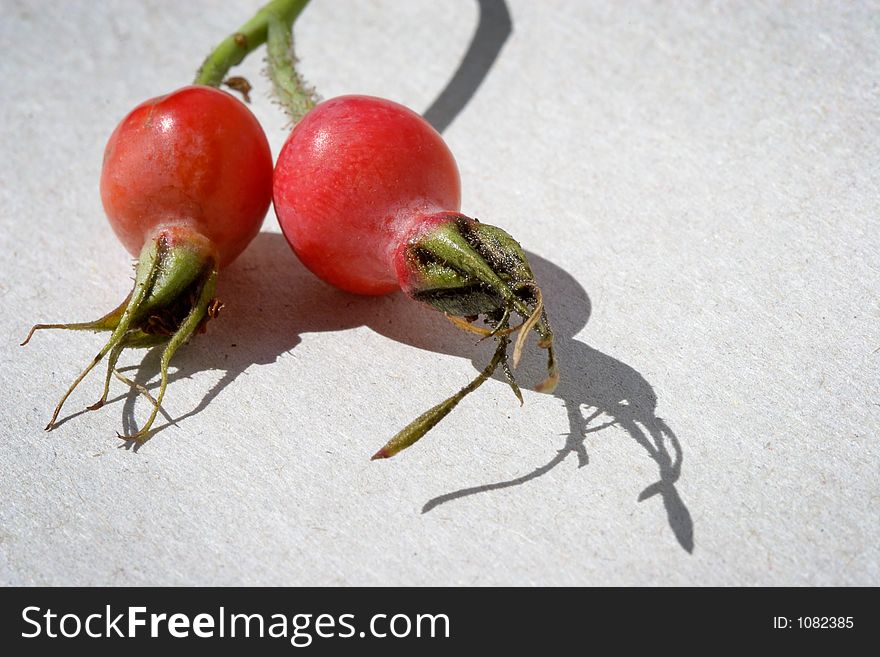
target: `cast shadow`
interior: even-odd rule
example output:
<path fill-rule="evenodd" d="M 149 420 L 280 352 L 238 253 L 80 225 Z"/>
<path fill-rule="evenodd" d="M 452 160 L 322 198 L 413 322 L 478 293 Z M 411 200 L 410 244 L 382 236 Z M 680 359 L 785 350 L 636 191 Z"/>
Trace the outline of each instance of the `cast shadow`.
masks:
<path fill-rule="evenodd" d="M 588 322 L 591 306 L 586 292 L 567 272 L 530 252 L 529 260 L 545 294 L 557 336 L 560 362 L 564 368 L 562 379 L 554 394 L 563 401 L 567 412 L 570 428 L 565 444 L 552 459 L 522 477 L 451 492 L 428 501 L 422 509 L 425 513 L 443 504 L 474 494 L 525 484 L 542 476 L 560 464 L 573 453 L 581 468 L 590 462 L 584 443 L 586 435 L 616 425 L 625 430 L 647 453 L 658 466 L 659 478 L 640 493 L 639 502 L 660 494 L 672 530 L 679 544 L 690 553 L 694 546 L 692 518 L 675 485 L 680 476 L 683 453 L 678 438 L 665 421 L 656 415 L 657 397 L 651 385 L 633 368 L 573 338 Z M 512 31 L 512 21 L 505 0 L 479 0 L 479 24 L 460 66 L 445 88 L 423 115 L 441 134 L 467 104 L 482 83 Z M 396 330 L 382 332 L 396 340 L 410 343 L 400 325 L 392 325 Z M 474 361 L 474 366 L 480 370 L 484 364 Z"/>
<path fill-rule="evenodd" d="M 554 395 L 562 400 L 568 415 L 569 431 L 564 444 L 550 460 L 521 477 L 462 489 L 433 498 L 423 506 L 423 513 L 463 497 L 521 485 L 536 480 L 561 464 L 570 456 L 575 456 L 579 468 L 589 465 L 589 457 L 584 443 L 586 435 L 617 425 L 642 447 L 658 467 L 658 480 L 645 488 L 637 497 L 640 502 L 659 495 L 663 503 L 670 528 L 681 547 L 691 554 L 694 547 L 693 520 L 675 485 L 680 477 L 683 453 L 679 439 L 666 422 L 656 414 L 657 396 L 649 382 L 634 368 L 575 339 L 588 320 L 591 312 L 591 302 L 586 292 L 575 279 L 562 269 L 531 252 L 528 257 L 538 282 L 542 288 L 557 341 L 562 376 Z M 528 375 L 524 380 L 540 380 L 540 375 Z"/>
<path fill-rule="evenodd" d="M 205 370 L 221 371 L 221 376 L 195 407 L 173 418 L 165 413 L 165 421 L 150 432 L 151 439 L 164 429 L 201 412 L 252 366 L 274 363 L 297 346 L 303 334 L 350 329 L 363 326 L 400 343 L 431 352 L 471 359 L 474 369 L 482 369 L 488 356 L 487 348 L 475 349 L 473 336 L 454 329 L 438 313 L 399 294 L 382 297 L 362 297 L 342 292 L 321 282 L 292 257 L 284 237 L 276 233 L 260 233 L 237 263 L 224 272 L 219 293 L 229 311 L 210 324 L 207 335 L 197 337 L 179 353 L 168 387 L 173 395 L 173 382 Z M 683 453 L 678 438 L 666 422 L 656 415 L 657 397 L 651 385 L 634 368 L 575 339 L 590 318 L 591 304 L 586 291 L 564 270 L 535 254 L 527 254 L 537 279 L 542 287 L 556 336 L 563 377 L 554 395 L 563 401 L 569 420 L 569 432 L 562 447 L 550 460 L 519 478 L 462 489 L 435 498 L 424 504 L 423 513 L 463 497 L 521 485 L 536 480 L 574 455 L 580 468 L 590 463 L 584 442 L 585 436 L 616 424 L 637 442 L 658 466 L 658 479 L 639 494 L 639 502 L 660 495 L 670 526 L 680 545 L 690 553 L 694 548 L 693 525 L 690 514 L 675 485 L 680 476 Z M 153 349 L 136 368 L 135 381 L 150 389 L 155 389 L 160 349 Z M 138 431 L 134 405 L 139 395 L 132 390 L 110 402 L 124 399 L 123 424 L 126 434 Z M 540 380 L 540 355 L 533 349 L 518 373 L 523 382 Z M 437 400 L 453 392 L 471 377 L 455 375 L 457 380 L 445 380 Z M 137 450 L 143 443 L 127 442 L 123 446 Z M 365 454 L 375 446 L 367 444 Z"/>
<path fill-rule="evenodd" d="M 505 0 L 478 0 L 479 8 L 478 25 L 466 52 L 458 68 L 446 86 L 428 109 L 424 112 L 423 117 L 439 132 L 443 132 L 468 103 L 484 80 L 499 54 L 504 44 L 512 32 L 512 19 Z"/>
<path fill-rule="evenodd" d="M 365 326 L 408 345 L 434 352 L 467 354 L 473 340 L 436 317 L 437 313 L 411 301 L 401 294 L 378 297 L 364 297 L 343 292 L 320 281 L 293 256 L 289 246 L 281 234 L 264 232 L 259 234 L 235 263 L 221 273 L 218 294 L 225 306 L 220 316 L 209 323 L 206 334 L 194 337 L 173 359 L 162 415 L 165 421 L 157 421 L 144 442 L 124 441 L 122 446 L 136 451 L 167 428 L 201 412 L 219 396 L 226 387 L 247 373 L 250 366 L 271 364 L 295 348 L 304 334 L 337 331 Z M 221 371 L 220 377 L 194 408 L 173 417 L 166 410 L 174 393 L 174 383 L 204 371 Z M 147 404 L 138 403 L 139 393 L 130 388 L 123 394 L 110 398 L 104 409 L 123 400 L 122 418 L 123 434 L 132 436 L 146 417 Z M 162 346 L 146 352 L 138 365 L 119 369 L 151 393 L 158 387 L 159 362 Z M 65 421 L 85 411 L 66 416 Z"/>

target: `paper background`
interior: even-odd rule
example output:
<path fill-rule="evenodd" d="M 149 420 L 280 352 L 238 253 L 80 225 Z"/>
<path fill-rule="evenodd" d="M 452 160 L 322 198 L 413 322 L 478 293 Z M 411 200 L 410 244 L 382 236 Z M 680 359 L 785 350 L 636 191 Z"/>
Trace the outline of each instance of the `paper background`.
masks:
<path fill-rule="evenodd" d="M 414 448 L 389 461 L 371 463 L 368 457 L 402 425 L 468 381 L 488 355 L 436 314 L 401 297 L 359 298 L 333 290 L 308 274 L 287 249 L 270 212 L 263 233 L 221 279 L 224 315 L 181 352 L 164 408 L 176 421 L 136 452 L 121 447 L 115 433 L 148 414 L 116 384 L 112 405 L 72 418 L 50 434 L 42 430 L 58 397 L 100 346 L 100 335 L 44 332 L 24 349 L 17 345 L 33 322 L 91 319 L 117 304 L 130 288 L 130 260 L 104 221 L 97 185 L 104 143 L 118 120 L 140 101 L 185 85 L 211 47 L 249 17 L 261 2 L 3 2 L 0 197 L 2 413 L 0 436 L 0 583 L 25 584 L 855 585 L 878 585 L 880 370 L 878 219 L 880 12 L 877 3 L 652 3 L 524 2 L 431 2 L 314 0 L 294 28 L 302 71 L 324 97 L 356 92 L 386 96 L 427 114 L 441 128 L 462 169 L 464 211 L 509 230 L 530 253 L 559 336 L 564 380 L 554 397 L 528 392 L 522 409 L 501 381 L 490 381 Z M 256 53 L 238 70 L 255 84 L 253 107 L 277 154 L 287 132 Z M 101 375 L 96 373 L 68 401 L 65 417 L 98 398 Z M 521 367 L 524 385 L 541 376 L 537 354 Z M 156 354 L 146 357 L 143 376 L 156 374 Z"/>

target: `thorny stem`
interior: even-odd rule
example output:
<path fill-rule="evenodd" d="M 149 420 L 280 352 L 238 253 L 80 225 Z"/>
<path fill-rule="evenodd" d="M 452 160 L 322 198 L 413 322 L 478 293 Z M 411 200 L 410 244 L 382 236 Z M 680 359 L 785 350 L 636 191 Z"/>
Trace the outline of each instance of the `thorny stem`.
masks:
<path fill-rule="evenodd" d="M 506 357 L 502 359 L 501 366 L 507 382 L 520 403 L 521 406 L 525 403 L 520 389 L 515 379 L 512 371 Z"/>
<path fill-rule="evenodd" d="M 520 362 L 523 347 L 531 329 L 540 321 L 543 315 L 543 297 L 539 287 L 533 281 L 529 281 L 520 285 L 523 287 L 530 287 L 534 292 L 536 301 L 534 310 L 527 317 L 519 329 L 519 334 L 514 346 L 513 357 L 513 367 L 516 368 Z"/>
<path fill-rule="evenodd" d="M 260 9 L 250 20 L 219 44 L 203 63 L 196 76 L 194 83 L 209 86 L 219 87 L 230 69 L 241 62 L 250 53 L 267 42 L 269 66 L 269 74 L 281 103 L 296 122 L 315 105 L 314 92 L 306 86 L 296 71 L 292 45 L 292 25 L 310 0 L 273 0 Z"/>
<path fill-rule="evenodd" d="M 91 322 L 42 324 L 35 324 L 29 331 L 24 341 L 20 343 L 20 346 L 26 346 L 30 341 L 34 334 L 38 330 L 54 329 L 73 330 L 92 330 L 96 331 L 113 330 L 118 323 L 119 319 L 130 300 L 130 295 L 115 309 L 97 320 Z"/>
<path fill-rule="evenodd" d="M 268 73 L 273 83 L 276 95 L 283 108 L 287 111 L 295 124 L 316 105 L 316 97 L 313 89 L 307 86 L 296 69 L 296 58 L 294 54 L 291 24 L 283 21 L 272 14 L 269 19 L 267 48 L 268 54 Z"/>
<path fill-rule="evenodd" d="M 509 335 L 519 330 L 523 325 L 523 323 L 512 327 L 508 325 L 508 321 L 510 314 L 510 309 L 504 308 L 504 314 L 495 327 L 491 329 L 475 326 L 465 318 L 454 315 L 445 314 L 445 317 L 455 326 L 461 330 L 482 336 L 476 345 L 488 338 L 498 335 Z"/>
<path fill-rule="evenodd" d="M 145 386 L 127 377 L 116 369 L 114 369 L 113 373 L 119 380 L 138 392 L 148 400 L 154 407 L 158 404 Z"/>

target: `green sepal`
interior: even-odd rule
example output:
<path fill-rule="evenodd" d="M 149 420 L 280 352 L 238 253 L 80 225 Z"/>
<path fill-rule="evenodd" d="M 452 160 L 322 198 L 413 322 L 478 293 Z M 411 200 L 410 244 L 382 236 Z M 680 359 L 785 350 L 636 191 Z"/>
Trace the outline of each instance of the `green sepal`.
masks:
<path fill-rule="evenodd" d="M 215 298 L 218 259 L 212 244 L 199 234 L 178 225 L 159 229 L 143 248 L 137 262 L 133 289 L 124 302 L 112 311 L 92 322 L 61 324 L 39 324 L 32 328 L 23 344 L 27 343 L 36 330 L 50 328 L 54 329 L 112 331 L 104 346 L 74 381 L 56 406 L 46 429 L 52 429 L 65 402 L 76 387 L 101 360 L 108 356 L 108 364 L 103 393 L 99 400 L 87 408 L 93 410 L 102 406 L 107 398 L 110 380 L 118 359 L 125 348 L 150 347 L 166 344 L 162 358 L 160 390 L 151 416 L 138 433 L 130 438 L 142 439 L 147 435 L 156 416 L 167 384 L 168 363 L 175 351 L 195 333 L 203 330 L 205 323 L 217 314 L 221 305 Z"/>
<path fill-rule="evenodd" d="M 403 251 L 405 275 L 401 277 L 403 289 L 413 298 L 448 314 L 466 317 L 497 315 L 505 310 L 517 312 L 524 320 L 533 313 L 538 302 L 538 287 L 524 251 L 518 242 L 502 229 L 456 213 L 448 213 L 431 228 L 421 233 L 406 245 Z M 533 325 L 540 338 L 540 347 L 549 348 L 552 343 L 553 335 L 546 313 L 542 311 L 540 319 Z"/>
<path fill-rule="evenodd" d="M 558 381 L 559 373 L 553 346 L 553 333 L 543 305 L 543 297 L 521 245 L 503 230 L 456 213 L 441 213 L 426 218 L 416 233 L 398 251 L 396 265 L 401 286 L 409 296 L 449 315 L 457 326 L 498 342 L 493 358 L 484 370 L 464 388 L 416 418 L 374 455 L 373 459 L 389 458 L 418 441 L 456 407 L 459 402 L 483 383 L 500 367 L 506 381 L 522 405 L 523 398 L 508 361 L 507 350 L 510 334 L 519 331 L 513 352 L 513 368 L 517 365 L 527 335 L 533 328 L 539 337 L 538 346 L 548 350 L 547 376 L 535 389 L 542 392 L 552 392 Z M 470 324 L 482 315 L 491 328 L 477 328 Z M 508 324 L 514 312 L 522 317 L 522 324 L 512 327 Z"/>

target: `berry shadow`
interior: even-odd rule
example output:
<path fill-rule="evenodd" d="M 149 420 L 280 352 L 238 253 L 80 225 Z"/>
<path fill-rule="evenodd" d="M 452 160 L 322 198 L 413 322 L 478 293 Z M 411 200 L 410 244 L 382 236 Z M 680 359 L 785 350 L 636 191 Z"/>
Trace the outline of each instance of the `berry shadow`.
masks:
<path fill-rule="evenodd" d="M 381 313 L 370 298 L 351 295 L 325 284 L 304 268 L 292 253 L 285 239 L 278 233 L 261 232 L 252 242 L 242 255 L 219 275 L 217 295 L 224 305 L 219 317 L 209 323 L 205 334 L 194 337 L 174 358 L 169 379 L 169 400 L 173 394 L 175 381 L 191 377 L 203 370 L 221 371 L 222 375 L 194 408 L 173 418 L 163 409 L 165 421 L 151 429 L 148 440 L 154 438 L 166 428 L 198 414 L 210 405 L 226 387 L 244 375 L 251 366 L 272 364 L 295 348 L 305 333 L 338 331 L 364 325 L 370 317 Z M 162 347 L 150 350 L 138 364 L 121 370 L 147 389 L 155 389 Z M 124 399 L 122 423 L 126 436 L 138 431 L 136 405 L 140 396 L 134 389 L 118 397 L 110 403 Z M 145 442 L 126 441 L 123 446 L 137 451 Z"/>
<path fill-rule="evenodd" d="M 651 385 L 633 368 L 574 339 L 590 318 L 591 304 L 586 292 L 566 271 L 529 252 L 529 261 L 545 296 L 557 339 L 562 378 L 554 394 L 563 401 L 568 415 L 570 428 L 565 444 L 552 459 L 522 477 L 451 492 L 428 501 L 423 508 L 423 513 L 463 497 L 524 484 L 540 478 L 574 454 L 580 467 L 586 466 L 589 460 L 584 441 L 586 435 L 616 425 L 624 429 L 658 465 L 659 479 L 641 492 L 639 502 L 658 495 L 662 499 L 671 529 L 681 547 L 691 553 L 694 546 L 692 518 L 675 485 L 680 476 L 683 454 L 680 442 L 667 423 L 656 415 L 657 397 Z M 504 0 L 479 0 L 479 21 L 475 34 L 459 67 L 445 88 L 423 115 L 441 134 L 467 104 L 482 83 L 512 31 L 511 15 Z M 393 338 L 411 344 L 404 335 L 422 335 L 426 327 L 408 327 L 396 322 Z M 474 360 L 474 366 L 481 370 L 486 361 L 485 355 Z M 424 315 L 404 315 L 410 322 L 413 318 L 424 319 Z"/>
<path fill-rule="evenodd" d="M 188 378 L 205 369 L 224 373 L 196 407 L 155 427 L 150 436 L 205 409 L 225 388 L 247 372 L 250 366 L 273 363 L 296 347 L 303 335 L 365 326 L 394 341 L 431 352 L 470 359 L 475 370 L 484 368 L 492 346 L 474 347 L 474 336 L 458 331 L 433 310 L 416 303 L 399 293 L 383 297 L 362 297 L 342 292 L 319 281 L 294 258 L 281 234 L 261 232 L 240 259 L 222 274 L 219 293 L 227 307 L 218 319 L 210 324 L 208 334 L 196 338 L 179 353 L 170 381 Z M 592 305 L 584 288 L 562 268 L 533 253 L 526 254 L 542 289 L 554 330 L 562 375 L 554 396 L 562 401 L 569 420 L 569 431 L 557 453 L 522 477 L 455 490 L 425 502 L 422 513 L 463 498 L 531 483 L 573 457 L 580 469 L 590 464 L 585 444 L 586 436 L 616 425 L 638 443 L 657 466 L 659 476 L 638 494 L 638 502 L 657 496 L 662 501 L 670 528 L 681 547 L 691 553 L 694 546 L 692 518 L 675 485 L 681 476 L 683 453 L 680 441 L 667 422 L 656 415 L 657 395 L 648 381 L 636 369 L 576 339 L 589 320 Z M 148 388 L 155 386 L 160 350 L 155 348 L 136 369 L 135 380 Z M 531 348 L 518 373 L 524 384 L 540 380 L 543 352 Z M 439 378 L 437 401 L 454 392 L 472 376 L 463 372 L 454 372 Z M 124 399 L 123 424 L 127 433 L 136 432 L 135 402 L 139 395 L 133 391 L 114 400 Z M 497 377 L 490 385 L 507 386 Z M 130 442 L 125 445 L 136 449 L 139 445 Z"/>
<path fill-rule="evenodd" d="M 637 370 L 621 361 L 601 352 L 576 338 L 588 322 L 591 312 L 591 302 L 585 290 L 571 275 L 553 263 L 532 253 L 526 253 L 536 278 L 541 287 L 554 333 L 561 373 L 560 382 L 553 394 L 564 403 L 569 422 L 569 431 L 562 446 L 552 458 L 521 477 L 461 489 L 431 499 L 422 508 L 423 513 L 462 498 L 534 482 L 573 456 L 579 469 L 590 464 L 585 442 L 586 435 L 617 425 L 642 447 L 658 468 L 658 479 L 643 489 L 637 498 L 640 503 L 658 495 L 662 501 L 670 529 L 681 547 L 691 554 L 695 545 L 692 516 L 675 486 L 681 475 L 683 451 L 680 441 L 667 422 L 656 414 L 658 399 L 653 387 Z M 542 355 L 532 349 L 530 363 L 525 358 L 521 367 L 524 381 L 537 381 L 541 379 Z M 481 369 L 484 363 L 474 359 L 474 368 Z"/>
<path fill-rule="evenodd" d="M 281 234 L 265 232 L 259 234 L 235 263 L 220 273 L 217 296 L 225 305 L 219 317 L 208 324 L 206 334 L 195 336 L 174 358 L 169 376 L 169 392 L 166 402 L 173 399 L 174 383 L 206 370 L 223 372 L 221 376 L 195 407 L 173 418 L 164 407 L 161 412 L 164 419 L 151 430 L 147 440 L 154 438 L 165 429 L 199 413 L 215 400 L 226 387 L 244 375 L 251 366 L 271 364 L 295 349 L 305 334 L 339 331 L 364 326 L 397 340 L 432 352 L 463 355 L 473 348 L 473 337 L 456 330 L 434 311 L 398 294 L 381 297 L 367 297 L 350 294 L 327 285 L 310 273 L 295 257 Z M 154 390 L 158 385 L 159 362 L 162 351 L 161 347 L 146 352 L 138 365 L 119 369 L 145 389 Z M 123 400 L 122 421 L 124 435 L 132 435 L 138 431 L 138 418 L 144 414 L 143 408 L 138 412 L 140 394 L 131 388 L 126 393 L 110 399 L 104 408 Z M 126 441 L 123 446 L 137 451 L 146 441 Z M 64 418 L 64 422 L 76 416 L 79 412 Z"/>

